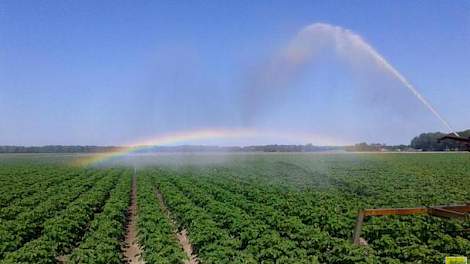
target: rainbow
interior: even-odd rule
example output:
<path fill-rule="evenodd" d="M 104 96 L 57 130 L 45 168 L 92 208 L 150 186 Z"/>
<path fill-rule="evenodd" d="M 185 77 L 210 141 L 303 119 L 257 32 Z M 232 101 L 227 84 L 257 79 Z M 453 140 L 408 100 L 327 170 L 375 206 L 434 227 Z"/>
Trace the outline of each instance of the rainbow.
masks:
<path fill-rule="evenodd" d="M 309 133 L 298 133 L 260 130 L 235 128 L 227 129 L 214 129 L 204 129 L 187 131 L 183 131 L 166 134 L 160 134 L 149 139 L 142 140 L 120 147 L 117 151 L 97 154 L 79 158 L 73 164 L 85 166 L 98 164 L 102 162 L 143 150 L 156 146 L 161 146 L 193 142 L 203 140 L 214 140 L 253 139 L 261 138 L 265 140 L 272 139 L 294 140 L 298 143 L 312 143 L 324 145 L 343 145 L 347 143 L 330 138 Z"/>

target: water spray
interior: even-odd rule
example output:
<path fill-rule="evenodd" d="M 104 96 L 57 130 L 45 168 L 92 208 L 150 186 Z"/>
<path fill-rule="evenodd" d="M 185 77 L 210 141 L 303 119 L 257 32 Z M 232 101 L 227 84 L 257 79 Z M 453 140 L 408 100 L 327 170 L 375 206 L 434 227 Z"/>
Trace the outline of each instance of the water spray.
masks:
<path fill-rule="evenodd" d="M 380 54 L 371 46 L 366 42 L 359 36 L 354 34 L 349 31 L 346 31 L 350 34 L 353 34 L 355 38 L 357 38 L 358 43 L 364 46 L 364 47 L 371 55 L 375 59 L 378 64 L 382 66 L 391 74 L 395 77 L 416 96 L 416 98 L 420 101 L 445 125 L 449 131 L 457 136 L 459 136 L 448 123 L 430 103 L 429 101 L 424 98 L 422 94 L 420 94 L 416 88 L 392 65 Z"/>
<path fill-rule="evenodd" d="M 393 66 L 378 52 L 360 36 L 350 30 L 324 23 L 316 23 L 306 27 L 298 33 L 296 37 L 291 42 L 284 54 L 282 62 L 287 62 L 292 67 L 300 67 L 305 64 L 317 53 L 322 49 L 331 46 L 336 47 L 336 51 L 341 55 L 347 56 L 351 50 L 358 51 L 369 57 L 386 73 L 392 76 L 401 82 L 435 117 L 442 122 L 447 129 L 453 134 L 459 136 L 449 124 L 430 103 L 429 101 L 425 99 L 411 83 Z"/>

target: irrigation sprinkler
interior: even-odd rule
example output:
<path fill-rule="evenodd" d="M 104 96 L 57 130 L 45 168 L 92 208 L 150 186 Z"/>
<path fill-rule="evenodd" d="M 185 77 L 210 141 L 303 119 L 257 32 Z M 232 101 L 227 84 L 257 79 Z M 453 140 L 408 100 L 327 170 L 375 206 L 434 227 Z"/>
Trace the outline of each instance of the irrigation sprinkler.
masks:
<path fill-rule="evenodd" d="M 470 137 L 468 138 L 463 137 L 454 135 L 452 134 L 448 134 L 450 135 L 447 135 L 438 139 L 438 142 L 440 142 L 444 140 L 448 140 L 457 141 L 455 142 L 463 143 L 465 145 L 470 146 Z"/>

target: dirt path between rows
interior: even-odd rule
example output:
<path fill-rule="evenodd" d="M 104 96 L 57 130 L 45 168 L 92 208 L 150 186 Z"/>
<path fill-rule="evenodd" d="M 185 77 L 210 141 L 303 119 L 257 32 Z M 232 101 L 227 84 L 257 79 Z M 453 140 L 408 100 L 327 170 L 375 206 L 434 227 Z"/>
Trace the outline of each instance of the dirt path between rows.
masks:
<path fill-rule="evenodd" d="M 188 258 L 189 259 L 185 261 L 185 264 L 198 264 L 199 262 L 197 257 L 198 256 L 193 253 L 193 248 L 188 237 L 186 228 L 184 229 L 179 232 L 177 232 L 176 224 L 171 215 L 171 213 L 168 208 L 167 208 L 165 203 L 161 192 L 157 189 L 156 190 L 156 195 L 159 201 L 161 207 L 169 219 L 173 226 L 174 230 L 176 230 L 176 236 L 180 245 L 186 254 Z"/>
<path fill-rule="evenodd" d="M 137 218 L 136 220 L 137 212 L 137 196 L 136 173 L 135 171 L 132 180 L 131 200 L 131 204 L 128 210 L 128 214 L 129 220 L 127 224 L 126 229 L 125 243 L 123 249 L 124 256 L 127 262 L 131 264 L 142 264 L 145 262 L 140 259 L 140 255 L 141 257 L 142 252 L 138 243 L 137 236 Z"/>

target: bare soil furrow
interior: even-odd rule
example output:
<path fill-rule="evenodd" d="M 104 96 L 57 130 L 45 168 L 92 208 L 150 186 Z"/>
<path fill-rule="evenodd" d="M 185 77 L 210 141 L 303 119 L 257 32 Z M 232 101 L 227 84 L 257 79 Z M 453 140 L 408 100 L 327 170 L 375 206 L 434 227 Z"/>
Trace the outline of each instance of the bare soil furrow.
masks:
<path fill-rule="evenodd" d="M 178 232 L 177 226 L 169 210 L 166 206 L 162 193 L 157 189 L 156 191 L 156 195 L 159 201 L 161 207 L 169 219 L 173 226 L 176 234 L 176 236 L 181 247 L 187 255 L 188 259 L 185 263 L 186 264 L 198 264 L 199 262 L 196 254 L 194 254 L 192 245 L 187 234 L 187 230 L 186 229 L 182 229 L 182 230 Z"/>
<path fill-rule="evenodd" d="M 131 204 L 128 210 L 128 215 L 129 219 L 126 228 L 125 244 L 123 249 L 125 260 L 126 258 L 127 263 L 134 264 L 142 264 L 145 262 L 140 259 L 142 252 L 138 242 L 137 235 L 137 195 L 136 174 L 134 173 L 132 181 Z"/>

